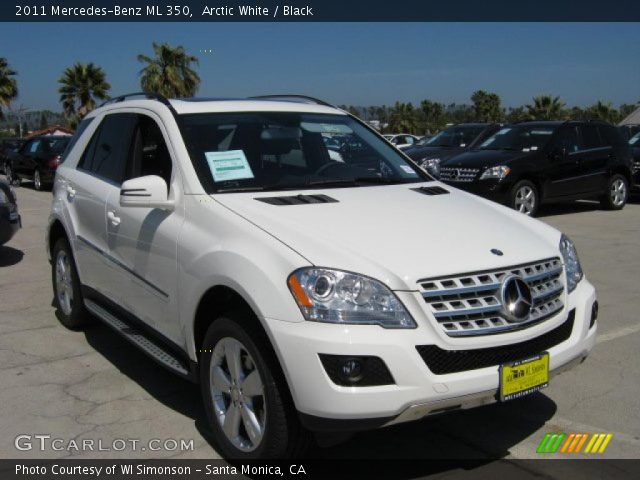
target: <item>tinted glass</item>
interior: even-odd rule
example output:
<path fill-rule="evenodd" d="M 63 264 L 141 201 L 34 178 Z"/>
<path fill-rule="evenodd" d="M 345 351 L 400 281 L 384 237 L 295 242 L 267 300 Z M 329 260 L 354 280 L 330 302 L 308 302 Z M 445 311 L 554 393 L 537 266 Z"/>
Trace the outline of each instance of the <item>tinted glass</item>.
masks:
<path fill-rule="evenodd" d="M 64 137 L 62 138 L 55 138 L 47 139 L 49 138 L 43 140 L 42 148 L 44 152 L 48 153 L 57 154 L 61 154 L 65 149 L 69 142 L 71 137 Z"/>
<path fill-rule="evenodd" d="M 551 138 L 557 127 L 542 125 L 518 124 L 502 128 L 497 132 L 482 143 L 479 149 L 486 150 L 498 150 L 533 151 L 537 150 L 545 146 Z"/>
<path fill-rule="evenodd" d="M 81 167 L 92 172 L 101 177 L 120 184 L 124 177 L 126 163 L 131 143 L 132 134 L 137 122 L 137 115 L 124 113 L 122 114 L 109 114 L 103 119 L 99 129 L 94 135 L 91 142 L 86 151 L 81 163 Z"/>
<path fill-rule="evenodd" d="M 426 146 L 451 147 L 464 147 L 470 145 L 477 136 L 486 128 L 482 126 L 454 126 L 446 129 L 440 132 L 426 142 Z"/>
<path fill-rule="evenodd" d="M 632 146 L 636 147 L 640 147 L 640 133 L 638 133 L 629 140 L 629 144 Z"/>
<path fill-rule="evenodd" d="M 63 162 L 67 156 L 71 151 L 81 136 L 88 126 L 92 121 L 94 117 L 90 118 L 86 118 L 81 121 L 78 126 L 74 134 L 70 140 L 67 144 L 65 149 L 62 155 L 61 162 Z"/>
<path fill-rule="evenodd" d="M 579 150 L 579 143 L 577 129 L 576 127 L 564 127 L 566 128 L 561 128 L 554 140 L 553 145 L 554 150 L 563 150 L 568 153 L 572 153 Z"/>
<path fill-rule="evenodd" d="M 600 125 L 599 127 L 600 133 L 604 140 L 607 145 L 624 146 L 626 143 L 624 138 L 620 132 L 616 127 L 609 125 Z"/>
<path fill-rule="evenodd" d="M 606 145 L 601 137 L 599 131 L 598 127 L 594 125 L 585 125 L 580 127 L 581 131 L 582 139 L 581 145 L 582 149 L 587 149 L 598 148 Z"/>
<path fill-rule="evenodd" d="M 180 121 L 184 139 L 196 170 L 205 189 L 210 192 L 220 192 L 251 189 L 262 190 L 283 190 L 288 189 L 362 186 L 383 183 L 412 183 L 430 179 L 420 169 L 407 162 L 397 151 L 369 129 L 348 116 L 275 112 L 258 113 L 208 114 L 183 115 Z M 335 139 L 340 148 L 328 149 L 326 138 Z"/>
<path fill-rule="evenodd" d="M 125 179 L 133 178 L 150 175 L 156 175 L 162 177 L 169 185 L 171 177 L 172 167 L 172 162 L 164 139 L 161 131 L 156 122 L 152 119 L 144 115 L 137 115 L 137 123 L 134 132 Z"/>

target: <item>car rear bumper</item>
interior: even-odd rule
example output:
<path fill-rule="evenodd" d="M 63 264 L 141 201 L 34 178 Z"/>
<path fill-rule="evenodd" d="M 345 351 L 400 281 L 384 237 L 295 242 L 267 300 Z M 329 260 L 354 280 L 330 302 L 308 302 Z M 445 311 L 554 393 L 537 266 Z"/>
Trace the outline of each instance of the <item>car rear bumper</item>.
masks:
<path fill-rule="evenodd" d="M 296 406 L 306 427 L 315 430 L 357 430 L 409 421 L 450 410 L 471 408 L 497 401 L 499 382 L 499 365 L 439 375 L 432 373 L 415 346 L 430 343 L 444 348 L 442 339 L 422 321 L 416 330 L 388 330 L 375 326 L 342 326 L 307 322 L 293 323 L 266 319 L 289 383 Z M 596 324 L 591 325 L 592 308 L 596 299 L 595 288 L 584 279 L 570 295 L 562 313 L 536 326 L 520 331 L 519 343 L 541 335 L 564 323 L 573 310 L 574 316 L 573 326 L 567 339 L 547 349 L 550 355 L 550 371 L 551 377 L 584 360 L 595 344 Z M 385 363 L 393 377 L 394 384 L 362 387 L 339 386 L 332 381 L 319 358 L 320 354 L 355 356 L 377 356 Z M 481 338 L 485 345 L 491 341 L 497 346 L 509 344 L 510 333 Z M 477 338 L 469 339 L 469 349 L 477 348 Z M 521 335 L 530 329 L 529 339 Z"/>

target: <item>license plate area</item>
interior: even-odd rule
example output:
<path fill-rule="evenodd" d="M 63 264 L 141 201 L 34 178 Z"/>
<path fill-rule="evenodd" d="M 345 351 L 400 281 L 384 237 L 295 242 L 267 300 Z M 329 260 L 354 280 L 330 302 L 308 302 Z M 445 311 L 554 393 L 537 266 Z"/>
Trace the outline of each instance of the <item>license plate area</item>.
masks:
<path fill-rule="evenodd" d="M 537 356 L 501 365 L 499 369 L 499 397 L 500 401 L 506 401 L 521 397 L 538 391 L 548 386 L 549 376 L 549 352 L 543 352 Z"/>

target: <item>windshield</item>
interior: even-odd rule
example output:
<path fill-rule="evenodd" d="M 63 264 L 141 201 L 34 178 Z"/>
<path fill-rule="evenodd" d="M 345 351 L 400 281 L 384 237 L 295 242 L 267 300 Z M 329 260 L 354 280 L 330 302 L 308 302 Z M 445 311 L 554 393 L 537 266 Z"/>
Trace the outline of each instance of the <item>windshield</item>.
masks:
<path fill-rule="evenodd" d="M 409 163 L 396 150 L 359 122 L 345 115 L 312 114 L 273 112 L 249 112 L 245 113 L 215 113 L 182 115 L 180 123 L 186 145 L 201 182 L 208 194 L 238 191 L 341 187 L 420 182 L 431 179 L 418 168 Z"/>
<path fill-rule="evenodd" d="M 528 125 L 523 124 L 503 128 L 483 142 L 480 147 L 481 150 L 505 150 L 526 151 L 537 150 L 543 147 L 549 140 L 557 127 L 550 126 Z"/>
<path fill-rule="evenodd" d="M 636 147 L 640 147 L 640 132 L 639 132 L 630 139 L 629 142 L 630 145 Z"/>
<path fill-rule="evenodd" d="M 456 148 L 469 146 L 473 141 L 484 129 L 484 127 L 468 126 L 455 126 L 445 129 L 437 134 L 424 143 L 425 146 L 446 147 Z"/>

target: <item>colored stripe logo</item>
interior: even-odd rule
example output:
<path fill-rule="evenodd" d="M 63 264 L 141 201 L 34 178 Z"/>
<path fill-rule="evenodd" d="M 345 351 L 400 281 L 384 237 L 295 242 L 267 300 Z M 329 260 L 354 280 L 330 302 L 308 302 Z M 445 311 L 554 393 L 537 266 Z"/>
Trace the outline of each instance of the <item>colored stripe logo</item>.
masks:
<path fill-rule="evenodd" d="M 565 454 L 576 454 L 580 453 L 591 454 L 602 454 L 606 449 L 613 436 L 613 433 L 572 433 L 568 434 L 564 433 L 546 433 L 535 453 L 548 454 L 560 453 Z"/>

